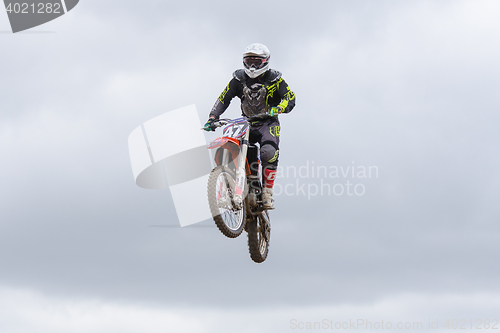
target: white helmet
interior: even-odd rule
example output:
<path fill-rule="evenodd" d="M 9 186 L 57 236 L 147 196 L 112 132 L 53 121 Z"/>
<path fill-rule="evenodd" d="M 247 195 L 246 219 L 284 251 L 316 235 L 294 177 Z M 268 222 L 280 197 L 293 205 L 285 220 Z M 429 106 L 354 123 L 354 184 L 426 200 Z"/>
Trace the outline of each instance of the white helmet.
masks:
<path fill-rule="evenodd" d="M 259 43 L 255 43 L 248 46 L 245 50 L 243 56 L 243 62 L 245 71 L 248 76 L 252 78 L 256 78 L 265 72 L 269 69 L 270 51 L 265 45 Z"/>

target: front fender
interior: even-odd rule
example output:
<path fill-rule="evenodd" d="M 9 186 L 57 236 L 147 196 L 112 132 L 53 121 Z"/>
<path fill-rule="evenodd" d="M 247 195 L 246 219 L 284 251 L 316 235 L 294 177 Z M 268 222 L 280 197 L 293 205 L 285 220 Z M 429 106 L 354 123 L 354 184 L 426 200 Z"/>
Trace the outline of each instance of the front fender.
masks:
<path fill-rule="evenodd" d="M 209 149 L 213 149 L 226 145 L 228 142 L 230 146 L 231 142 L 232 144 L 236 144 L 239 150 L 239 140 L 233 138 L 227 137 L 220 137 L 218 138 L 217 138 L 210 143 L 208 144 L 207 148 Z M 227 149 L 229 148 L 224 148 Z"/>
<path fill-rule="evenodd" d="M 208 149 L 218 148 L 215 155 L 215 161 L 216 165 L 222 165 L 222 154 L 223 150 L 227 150 L 230 155 L 230 161 L 234 161 L 233 162 L 236 167 L 238 163 L 238 157 L 240 149 L 239 141 L 233 138 L 225 137 L 221 137 L 223 138 L 218 138 L 213 141 L 209 144 Z"/>

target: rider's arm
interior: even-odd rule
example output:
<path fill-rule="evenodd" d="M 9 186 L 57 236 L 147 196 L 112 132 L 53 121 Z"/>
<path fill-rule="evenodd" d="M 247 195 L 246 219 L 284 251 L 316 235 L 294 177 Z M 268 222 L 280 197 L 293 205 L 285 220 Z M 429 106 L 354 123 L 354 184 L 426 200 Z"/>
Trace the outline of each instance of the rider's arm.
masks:
<path fill-rule="evenodd" d="M 282 113 L 290 113 L 295 106 L 296 99 L 295 101 L 295 95 L 290 89 L 288 85 L 284 80 L 280 78 L 279 87 L 279 94 L 281 98 L 281 103 L 277 106 L 282 108 L 281 114 Z"/>
<path fill-rule="evenodd" d="M 234 78 L 233 78 L 222 92 L 219 97 L 216 101 L 209 115 L 209 118 L 219 119 L 220 115 L 228 108 L 231 101 L 234 97 L 241 95 L 239 87 L 242 84 Z"/>

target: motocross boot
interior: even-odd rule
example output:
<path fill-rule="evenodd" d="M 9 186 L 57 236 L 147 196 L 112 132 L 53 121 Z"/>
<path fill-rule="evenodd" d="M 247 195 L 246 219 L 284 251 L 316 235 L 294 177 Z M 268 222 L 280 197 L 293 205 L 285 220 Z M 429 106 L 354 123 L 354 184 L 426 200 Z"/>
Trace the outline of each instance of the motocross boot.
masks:
<path fill-rule="evenodd" d="M 273 193 L 273 189 L 271 188 L 264 187 L 262 191 L 262 196 L 263 208 L 267 210 L 271 210 L 275 209 L 274 204 Z"/>

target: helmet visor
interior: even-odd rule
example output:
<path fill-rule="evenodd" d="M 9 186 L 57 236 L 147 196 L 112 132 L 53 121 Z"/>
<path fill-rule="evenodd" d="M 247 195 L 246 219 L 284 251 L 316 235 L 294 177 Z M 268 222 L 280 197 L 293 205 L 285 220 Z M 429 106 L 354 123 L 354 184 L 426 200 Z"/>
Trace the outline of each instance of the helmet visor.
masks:
<path fill-rule="evenodd" d="M 257 69 L 261 68 L 265 66 L 268 60 L 260 57 L 250 56 L 248 57 L 244 57 L 243 62 L 245 66 L 245 67 L 250 68 L 254 67 L 253 68 Z"/>

